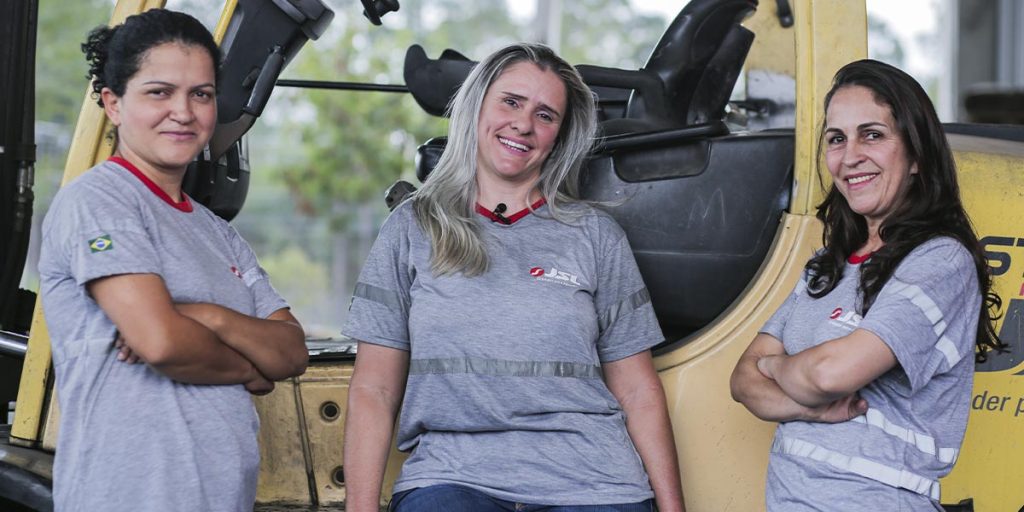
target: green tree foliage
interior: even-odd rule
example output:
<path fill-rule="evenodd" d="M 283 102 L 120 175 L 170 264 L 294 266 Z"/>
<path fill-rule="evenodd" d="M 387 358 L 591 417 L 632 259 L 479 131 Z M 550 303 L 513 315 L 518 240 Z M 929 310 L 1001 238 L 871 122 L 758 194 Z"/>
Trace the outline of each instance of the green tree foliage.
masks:
<path fill-rule="evenodd" d="M 36 56 L 36 120 L 74 126 L 88 83 L 86 76 L 88 68 L 80 47 L 89 30 L 99 25 L 107 23 L 112 10 L 111 2 L 104 0 L 76 0 L 72 2 L 41 1 L 39 5 Z"/>
<path fill-rule="evenodd" d="M 347 204 L 380 201 L 384 190 L 398 178 L 411 176 L 415 146 L 429 138 L 445 134 L 445 122 L 424 114 L 409 97 L 383 93 L 358 93 L 320 90 L 300 94 L 289 92 L 279 106 L 290 113 L 282 123 L 283 130 L 300 136 L 285 135 L 291 147 L 300 146 L 300 151 L 287 150 L 294 158 L 282 163 L 277 173 L 290 190 L 300 210 L 309 215 L 330 215 L 338 230 L 345 226 Z M 352 5 L 335 5 L 336 17 L 324 38 L 304 49 L 288 71 L 288 75 L 310 79 L 370 81 L 382 83 L 401 83 L 405 49 L 412 44 L 422 44 L 431 58 L 450 47 L 474 60 L 505 44 L 534 37 L 530 19 L 514 17 L 505 2 L 480 2 L 464 0 L 440 0 L 433 2 L 405 2 L 399 12 L 384 17 L 384 27 L 371 27 Z M 572 62 L 636 68 L 643 63 L 667 22 L 657 16 L 636 16 L 628 0 L 580 0 L 566 6 L 563 17 L 561 52 Z"/>

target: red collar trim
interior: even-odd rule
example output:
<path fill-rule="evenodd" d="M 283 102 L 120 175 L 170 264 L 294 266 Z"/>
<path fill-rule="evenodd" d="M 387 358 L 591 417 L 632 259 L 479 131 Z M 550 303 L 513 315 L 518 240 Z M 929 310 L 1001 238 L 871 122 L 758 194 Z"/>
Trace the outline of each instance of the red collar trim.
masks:
<path fill-rule="evenodd" d="M 139 170 L 136 166 L 124 158 L 117 156 L 111 156 L 107 160 L 118 164 L 142 181 L 147 188 L 165 202 L 171 206 L 183 212 L 189 213 L 193 211 L 193 205 L 186 194 L 182 191 L 182 201 L 178 202 L 175 201 L 153 181 Z"/>
<path fill-rule="evenodd" d="M 851 264 L 861 264 L 869 259 L 873 256 L 874 252 L 870 252 L 863 255 L 850 254 L 847 261 Z"/>
<path fill-rule="evenodd" d="M 531 211 L 539 208 L 545 204 L 546 200 L 542 197 L 530 206 L 530 208 L 525 208 L 520 211 L 505 217 L 509 225 L 514 223 L 527 216 Z M 492 210 L 488 210 L 478 203 L 476 205 L 476 212 L 494 222 L 505 223 Z"/>

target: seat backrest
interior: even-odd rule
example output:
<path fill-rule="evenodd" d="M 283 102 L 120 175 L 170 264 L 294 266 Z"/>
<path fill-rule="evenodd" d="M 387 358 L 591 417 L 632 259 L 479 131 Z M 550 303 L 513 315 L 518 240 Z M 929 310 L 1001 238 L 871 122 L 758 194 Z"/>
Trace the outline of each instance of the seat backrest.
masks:
<path fill-rule="evenodd" d="M 641 71 L 655 75 L 663 87 L 661 91 L 635 89 L 626 110 L 626 119 L 650 119 L 652 124 L 665 128 L 685 126 L 689 122 L 687 114 L 710 63 L 720 54 L 720 61 L 729 56 L 736 62 L 729 67 L 741 68 L 753 36 L 738 24 L 757 8 L 758 0 L 694 0 L 687 4 L 668 27 Z M 735 82 L 734 76 L 731 83 L 716 82 L 717 89 L 730 91 Z M 724 43 L 730 43 L 735 49 L 721 53 Z M 714 73 L 716 79 L 726 78 L 729 74 Z M 747 42 L 735 34 L 750 34 Z M 725 62 L 717 62 L 721 67 Z"/>

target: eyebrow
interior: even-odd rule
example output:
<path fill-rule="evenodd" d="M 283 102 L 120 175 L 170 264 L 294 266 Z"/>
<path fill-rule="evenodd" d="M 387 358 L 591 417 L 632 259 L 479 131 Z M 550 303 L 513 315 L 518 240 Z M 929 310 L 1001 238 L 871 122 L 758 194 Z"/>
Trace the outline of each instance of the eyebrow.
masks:
<path fill-rule="evenodd" d="M 178 85 L 176 84 L 159 80 L 151 80 L 142 83 L 142 85 L 160 85 L 174 87 L 178 87 Z M 190 87 L 190 89 L 195 89 L 207 87 L 213 88 L 216 86 L 212 83 L 205 83 Z"/>
<path fill-rule="evenodd" d="M 562 117 L 562 114 L 556 109 L 542 102 L 537 102 L 540 108 L 554 114 L 555 117 Z M 508 91 L 501 91 L 506 96 L 511 97 L 518 100 L 528 100 L 529 98 L 520 94 Z"/>
<path fill-rule="evenodd" d="M 882 122 L 876 121 L 871 122 L 863 123 L 857 126 L 857 130 L 862 130 L 870 127 L 877 126 L 889 129 L 888 125 Z M 834 127 L 826 127 L 826 132 L 837 131 L 842 133 L 842 129 Z"/>

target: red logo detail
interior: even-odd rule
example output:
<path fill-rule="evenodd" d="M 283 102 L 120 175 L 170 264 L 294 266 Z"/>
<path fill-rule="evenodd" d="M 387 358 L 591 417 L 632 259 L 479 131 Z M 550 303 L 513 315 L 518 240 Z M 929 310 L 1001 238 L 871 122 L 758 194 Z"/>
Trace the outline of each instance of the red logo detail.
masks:
<path fill-rule="evenodd" d="M 841 307 L 837 307 L 830 315 L 830 319 L 834 319 L 833 320 L 838 318 L 842 315 L 843 311 Z"/>
<path fill-rule="evenodd" d="M 545 271 L 540 267 L 534 267 L 530 269 L 530 275 L 534 277 L 539 277 L 544 275 Z"/>
<path fill-rule="evenodd" d="M 230 269 L 233 274 L 240 279 L 244 278 L 243 277 L 242 274 L 237 267 L 231 265 Z"/>

